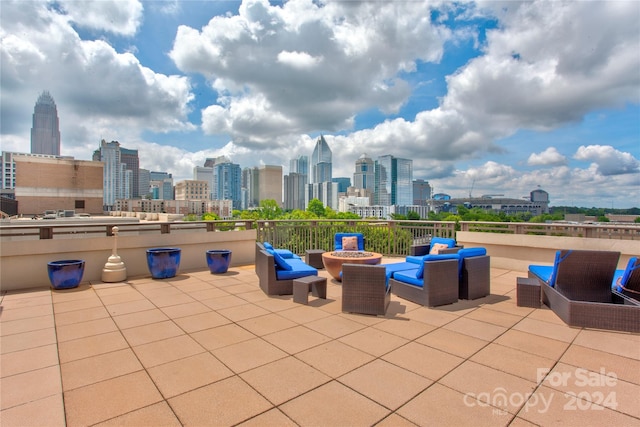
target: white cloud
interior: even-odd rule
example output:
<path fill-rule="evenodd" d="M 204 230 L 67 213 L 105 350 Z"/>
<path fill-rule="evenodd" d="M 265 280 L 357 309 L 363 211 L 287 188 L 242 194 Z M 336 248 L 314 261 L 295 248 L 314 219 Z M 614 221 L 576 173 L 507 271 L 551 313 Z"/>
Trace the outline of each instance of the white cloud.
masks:
<path fill-rule="evenodd" d="M 580 146 L 574 156 L 575 159 L 585 161 L 592 161 L 594 166 L 599 174 L 605 176 L 640 173 L 640 162 L 629 153 L 621 152 L 610 146 L 594 145 L 589 146 Z"/>
<path fill-rule="evenodd" d="M 145 66 L 131 53 L 119 53 L 104 40 L 81 40 L 66 17 L 43 2 L 3 2 L 0 32 L 2 39 L 0 50 L 2 65 L 2 85 L 3 101 L 0 106 L 2 134 L 21 135 L 23 139 L 19 151 L 27 151 L 30 124 L 34 105 L 41 90 L 48 90 L 56 101 L 61 122 L 62 152 L 90 142 L 96 146 L 101 137 L 112 139 L 116 135 L 134 138 L 144 129 L 158 132 L 194 130 L 195 126 L 188 122 L 189 104 L 193 98 L 188 77 L 157 73 Z M 103 6 L 94 5 L 80 6 L 85 2 L 72 2 L 73 13 L 79 13 L 82 7 L 97 8 L 114 6 L 127 11 L 129 6 L 116 1 Z"/>
<path fill-rule="evenodd" d="M 95 29 L 121 35 L 130 36 L 134 35 L 141 24 L 143 11 L 143 6 L 141 2 L 137 0 L 57 0 L 61 7 L 66 13 L 69 19 L 79 26 L 90 29 Z"/>
<path fill-rule="evenodd" d="M 317 65 L 322 62 L 322 56 L 316 57 L 312 56 L 305 52 L 297 52 L 281 51 L 277 57 L 278 62 L 288 65 L 294 68 L 301 69 L 306 69 L 311 68 Z"/>
<path fill-rule="evenodd" d="M 527 165 L 534 166 L 565 165 L 567 161 L 566 157 L 557 151 L 556 147 L 549 147 L 541 153 L 532 153 L 529 157 L 527 161 Z"/>
<path fill-rule="evenodd" d="M 269 108 L 264 114 L 253 113 L 252 131 L 245 125 L 231 125 L 233 139 L 240 144 L 250 141 L 270 140 L 278 134 L 259 134 L 262 129 L 273 129 L 285 135 L 322 129 L 331 132 L 349 129 L 357 112 L 376 108 L 386 112 L 397 112 L 412 91 L 409 84 L 399 76 L 399 72 L 409 72 L 415 69 L 417 61 L 438 61 L 442 55 L 444 42 L 449 36 L 449 31 L 432 25 L 429 19 L 429 5 L 422 2 L 367 3 L 363 2 L 330 2 L 321 7 L 310 1 L 294 1 L 271 7 L 266 1 L 245 0 L 240 7 L 238 15 L 213 18 L 205 27 L 199 30 L 183 26 L 179 28 L 170 56 L 182 71 L 200 73 L 211 80 L 213 86 L 221 95 L 219 102 L 234 117 L 232 110 L 249 99 L 261 99 L 260 108 Z M 203 129 L 213 128 L 206 121 L 203 119 Z M 282 123 L 282 117 L 287 117 L 288 124 Z"/>

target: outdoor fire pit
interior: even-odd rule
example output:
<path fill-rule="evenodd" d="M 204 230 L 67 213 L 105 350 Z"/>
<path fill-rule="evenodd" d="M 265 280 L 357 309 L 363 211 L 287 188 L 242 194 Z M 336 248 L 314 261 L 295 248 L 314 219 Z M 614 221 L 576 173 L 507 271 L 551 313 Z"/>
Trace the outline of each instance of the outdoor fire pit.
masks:
<path fill-rule="evenodd" d="M 325 252 L 322 256 L 322 260 L 326 270 L 332 277 L 338 281 L 341 281 L 340 272 L 341 272 L 343 263 L 362 264 L 366 264 L 375 265 L 380 264 L 382 258 L 382 254 L 373 252 L 363 251 L 334 251 L 332 252 Z"/>

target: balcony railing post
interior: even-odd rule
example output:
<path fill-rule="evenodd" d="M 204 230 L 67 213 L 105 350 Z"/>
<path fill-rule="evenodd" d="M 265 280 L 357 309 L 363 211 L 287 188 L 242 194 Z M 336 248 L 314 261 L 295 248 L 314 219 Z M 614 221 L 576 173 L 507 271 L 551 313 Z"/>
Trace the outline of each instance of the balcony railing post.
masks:
<path fill-rule="evenodd" d="M 40 227 L 40 238 L 41 240 L 46 239 L 53 239 L 53 227 Z"/>
<path fill-rule="evenodd" d="M 170 234 L 170 224 L 168 223 L 165 223 L 161 224 L 161 234 Z"/>

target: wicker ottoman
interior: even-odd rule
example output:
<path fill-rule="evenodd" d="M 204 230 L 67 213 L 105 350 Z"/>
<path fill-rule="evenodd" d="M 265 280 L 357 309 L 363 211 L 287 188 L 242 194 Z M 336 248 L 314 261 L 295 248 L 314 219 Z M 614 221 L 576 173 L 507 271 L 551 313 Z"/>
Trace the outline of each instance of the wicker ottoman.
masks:
<path fill-rule="evenodd" d="M 302 304 L 308 304 L 308 294 L 311 289 L 312 295 L 322 299 L 326 299 L 326 290 L 327 280 L 325 277 L 313 276 L 308 276 L 293 280 L 293 301 Z"/>
<path fill-rule="evenodd" d="M 540 308 L 541 306 L 541 289 L 539 281 L 534 278 L 517 277 L 517 306 L 525 307 Z"/>
<path fill-rule="evenodd" d="M 322 258 L 322 254 L 326 251 L 319 249 L 307 249 L 305 255 L 305 263 L 317 269 L 321 269 L 324 268 Z"/>

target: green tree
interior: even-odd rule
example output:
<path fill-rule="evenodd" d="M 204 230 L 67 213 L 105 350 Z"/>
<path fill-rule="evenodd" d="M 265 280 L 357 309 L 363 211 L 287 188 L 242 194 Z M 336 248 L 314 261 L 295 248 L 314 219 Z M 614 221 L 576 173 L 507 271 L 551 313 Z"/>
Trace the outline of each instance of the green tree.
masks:
<path fill-rule="evenodd" d="M 259 216 L 262 219 L 269 220 L 279 218 L 282 214 L 282 210 L 274 199 L 265 199 L 260 201 Z"/>
<path fill-rule="evenodd" d="M 407 214 L 407 219 L 410 220 L 418 220 L 420 219 L 420 215 L 417 212 L 413 211 L 409 211 Z"/>
<path fill-rule="evenodd" d="M 212 212 L 207 212 L 202 215 L 202 220 L 208 221 L 215 220 L 220 220 L 220 217 L 216 214 Z"/>
<path fill-rule="evenodd" d="M 320 200 L 316 198 L 313 199 L 308 203 L 307 211 L 315 215 L 319 218 L 324 217 L 325 217 L 325 210 L 324 206 Z"/>

